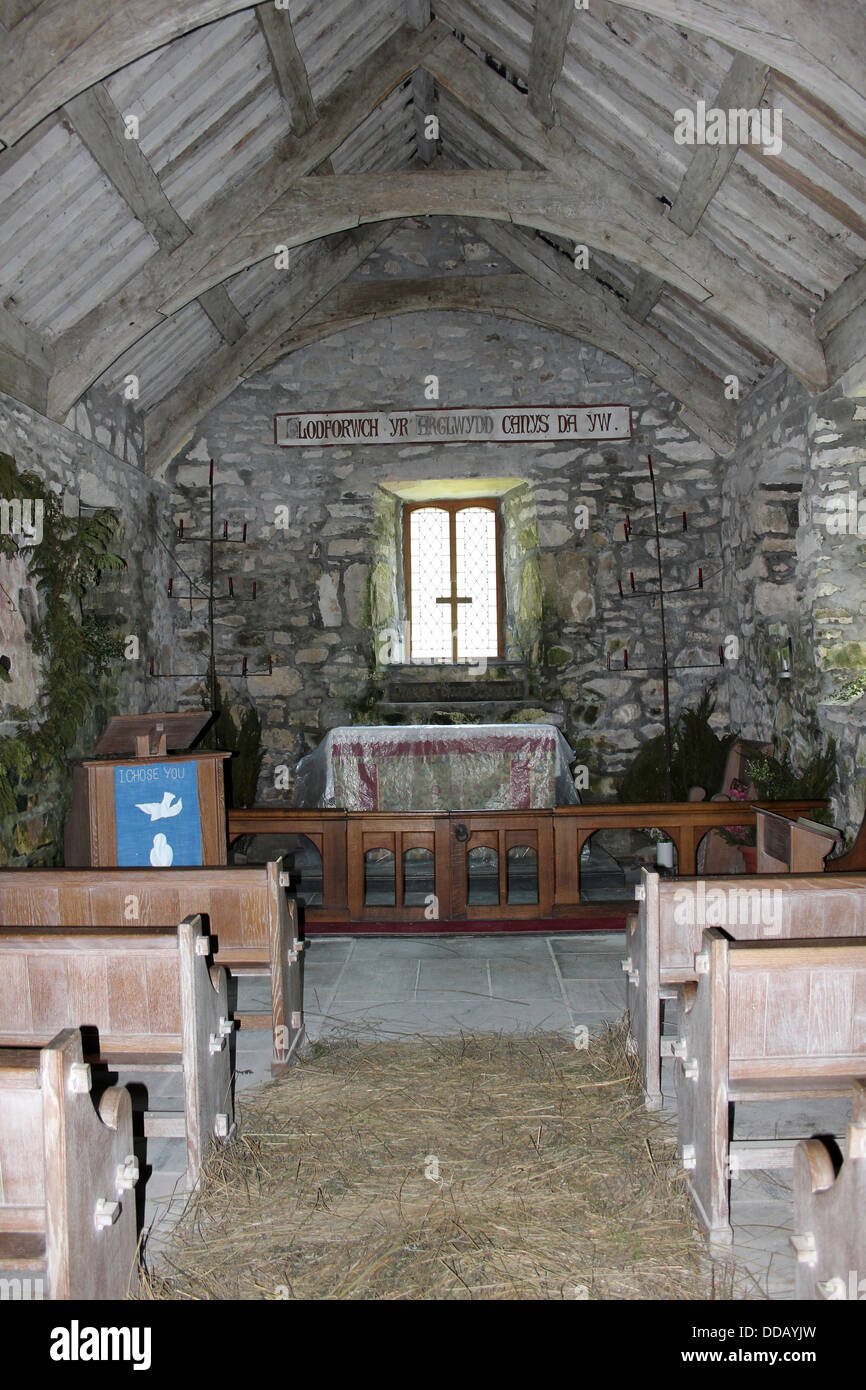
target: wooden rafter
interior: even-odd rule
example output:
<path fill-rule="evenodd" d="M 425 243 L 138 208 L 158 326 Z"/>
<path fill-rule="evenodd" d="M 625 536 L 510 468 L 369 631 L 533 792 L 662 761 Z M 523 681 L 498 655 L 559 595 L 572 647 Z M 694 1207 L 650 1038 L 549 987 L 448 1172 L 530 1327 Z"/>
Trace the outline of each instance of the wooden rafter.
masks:
<path fill-rule="evenodd" d="M 431 47 L 441 40 L 444 29 L 434 22 L 423 35 L 402 27 L 357 67 L 351 76 L 321 106 L 318 119 L 303 136 L 289 135 L 263 164 L 242 183 L 218 196 L 190 221 L 191 236 L 174 252 L 158 251 L 117 295 L 97 307 L 58 338 L 57 362 L 62 363 L 49 386 L 49 415 L 62 419 L 69 407 L 119 355 L 174 311 L 163 307 L 167 297 L 199 271 L 212 255 L 266 209 L 280 195 L 318 168 L 420 63 Z M 273 254 L 274 245 L 285 241 L 279 234 L 266 253 Z M 192 299 L 218 281 L 198 287 Z M 328 184 L 330 180 L 313 179 L 313 183 Z"/>
<path fill-rule="evenodd" d="M 176 250 L 190 235 L 189 227 L 175 210 L 137 140 L 125 138 L 124 119 L 102 83 L 98 83 L 65 106 L 62 111 L 78 136 L 116 190 L 161 249 L 170 252 Z M 198 301 L 226 342 L 235 343 L 245 332 L 244 321 L 224 286 L 213 286 L 200 295 Z"/>
<path fill-rule="evenodd" d="M 668 214 L 671 220 L 689 236 L 697 229 L 704 212 L 721 185 L 738 152 L 737 145 L 703 145 L 696 148 Z M 769 68 L 740 53 L 734 59 L 711 105 L 724 110 L 758 108 L 766 86 Z M 645 320 L 656 302 L 664 284 L 656 277 L 643 273 L 637 279 L 629 304 L 629 312 L 640 321 Z"/>
<path fill-rule="evenodd" d="M 725 0 L 724 5 L 715 0 L 614 0 L 615 4 L 651 15 L 693 32 L 706 35 L 789 76 L 808 91 L 816 94 L 856 129 L 866 130 L 866 87 L 862 78 L 866 68 L 866 28 L 859 0 L 834 0 L 827 5 L 810 0 Z"/>
<path fill-rule="evenodd" d="M 274 349 L 296 323 L 374 251 L 394 230 L 395 223 L 379 223 L 318 242 L 300 255 L 288 274 L 285 289 L 271 298 L 250 318 L 249 331 L 243 343 L 234 349 L 224 348 L 197 364 L 146 416 L 148 469 L 158 474 L 191 436 L 200 419 L 230 394 L 241 381 L 258 371 L 263 354 Z"/>
<path fill-rule="evenodd" d="M 0 304 L 0 390 L 43 413 L 46 408 L 48 384 L 52 367 L 52 353 L 37 333 L 25 325 L 8 309 Z"/>
<path fill-rule="evenodd" d="M 592 334 L 590 341 L 606 341 L 606 349 L 652 379 L 680 401 L 693 429 L 718 452 L 729 453 L 736 444 L 736 421 L 731 403 L 725 400 L 723 382 L 661 332 L 649 326 L 633 323 L 617 294 L 574 266 L 564 254 L 521 228 L 479 219 L 473 224 L 482 239 L 488 242 L 562 305 L 566 316 L 573 316 L 575 331 L 578 325 Z"/>
<path fill-rule="evenodd" d="M 578 217 L 574 218 L 576 240 L 612 253 L 680 289 L 700 303 L 713 297 L 713 312 L 787 362 L 793 372 L 814 391 L 827 382 L 818 344 L 806 313 L 793 307 L 788 298 L 737 267 L 700 234 L 684 232 L 665 214 L 660 204 L 624 176 L 580 148 L 559 126 L 546 131 L 516 89 L 451 37 L 437 48 L 427 63 L 437 81 L 484 129 L 488 129 L 509 148 L 521 151 L 524 158 L 562 176 L 563 188 L 570 186 L 588 224 L 594 221 L 593 213 L 608 202 L 609 230 L 600 224 L 595 242 L 588 225 L 581 235 Z M 732 284 L 739 279 L 741 300 L 745 284 L 761 298 L 765 307 L 761 315 L 741 314 L 742 304 L 731 315 L 726 295 L 717 289 L 698 291 L 691 271 L 681 283 L 670 272 L 650 266 L 651 246 L 629 250 L 616 232 L 621 210 L 643 221 L 648 242 L 655 243 L 658 220 L 665 219 L 672 239 L 679 238 L 676 252 L 670 244 L 664 250 L 672 260 L 701 248 L 708 261 L 717 260 L 719 270 L 732 273 Z M 790 361 L 792 342 L 782 351 L 772 322 L 781 314 L 799 341 L 806 375 Z M 518 216 L 514 220 L 539 227 L 542 223 Z"/>
<path fill-rule="evenodd" d="M 39 122 L 104 77 L 187 32 L 250 7 L 247 0 L 148 0 L 147 5 L 129 7 L 114 0 L 44 0 L 14 25 L 0 55 L 0 143 L 13 145 Z"/>
<path fill-rule="evenodd" d="M 573 0 L 537 0 L 532 34 L 530 64 L 528 83 L 530 108 L 545 127 L 553 126 L 555 119 L 553 89 L 562 71 L 568 37 L 575 11 Z"/>

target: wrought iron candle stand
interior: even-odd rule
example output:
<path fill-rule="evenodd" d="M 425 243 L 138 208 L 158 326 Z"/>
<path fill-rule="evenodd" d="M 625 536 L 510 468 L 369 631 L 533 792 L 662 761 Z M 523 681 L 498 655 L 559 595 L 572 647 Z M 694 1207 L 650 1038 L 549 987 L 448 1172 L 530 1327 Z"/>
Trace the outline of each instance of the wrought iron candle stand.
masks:
<path fill-rule="evenodd" d="M 246 679 L 250 675 L 272 675 L 274 667 L 272 657 L 268 655 L 266 669 L 254 671 L 248 669 L 248 657 L 243 655 L 240 670 L 217 670 L 214 629 L 215 606 L 219 603 L 230 602 L 234 604 L 251 603 L 257 600 L 257 581 L 253 579 L 250 597 L 240 597 L 235 594 L 233 577 L 228 577 L 226 594 L 215 593 L 215 547 L 221 544 L 232 545 L 246 545 L 248 524 L 244 522 L 240 539 L 229 536 L 229 520 L 223 520 L 221 537 L 215 531 L 214 506 L 214 461 L 210 459 L 209 478 L 209 527 L 206 535 L 190 535 L 181 519 L 175 534 L 175 544 L 206 544 L 208 548 L 208 566 L 206 587 L 202 587 L 181 565 L 174 554 L 172 557 L 177 569 L 188 582 L 189 591 L 181 596 L 189 605 L 190 614 L 195 603 L 207 603 L 209 655 L 207 672 L 178 672 L 164 673 L 156 670 L 154 657 L 150 657 L 147 678 L 161 680 L 194 679 L 207 681 L 208 708 L 216 710 L 218 676 L 239 677 Z M 178 598 L 173 577 L 168 580 L 168 596 Z"/>
<path fill-rule="evenodd" d="M 633 571 L 629 571 L 630 591 L 623 589 L 622 579 L 618 579 L 619 597 L 624 600 L 658 600 L 661 632 L 661 665 L 635 666 L 629 664 L 627 648 L 623 649 L 622 662 L 618 664 L 612 662 L 610 652 L 607 653 L 607 669 L 662 674 L 665 760 L 665 801 L 672 801 L 671 769 L 672 753 L 669 684 L 670 669 L 681 671 L 723 667 L 725 663 L 724 645 L 719 644 L 719 662 L 696 663 L 671 667 L 669 663 L 665 608 L 665 598 L 673 595 L 701 591 L 704 587 L 703 566 L 698 567 L 697 584 L 665 589 L 662 559 L 662 544 L 655 479 L 650 454 L 647 458 L 651 486 L 654 529 L 650 536 L 634 533 L 635 538 L 655 540 L 657 579 L 642 589 L 636 585 Z M 630 519 L 626 514 L 623 530 L 625 543 L 630 543 L 633 534 Z M 687 532 L 687 512 L 682 512 L 682 534 Z"/>

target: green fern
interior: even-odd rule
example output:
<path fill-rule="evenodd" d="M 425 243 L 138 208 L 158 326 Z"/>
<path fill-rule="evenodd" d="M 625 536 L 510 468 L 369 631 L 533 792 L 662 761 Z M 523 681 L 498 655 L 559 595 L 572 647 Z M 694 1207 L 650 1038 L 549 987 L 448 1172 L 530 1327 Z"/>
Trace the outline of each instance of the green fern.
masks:
<path fill-rule="evenodd" d="M 0 453 L 0 497 L 43 502 L 42 543 L 20 551 L 14 536 L 0 536 L 0 554 L 25 557 L 28 575 L 38 591 L 42 616 L 31 635 L 32 649 L 42 662 L 40 692 L 33 708 L 9 707 L 5 715 L 17 725 L 14 736 L 0 739 L 0 815 L 16 811 L 16 788 L 24 789 L 46 779 L 54 768 L 66 769 L 69 753 L 100 696 L 111 666 L 123 655 L 122 635 L 112 631 L 107 621 L 85 609 L 86 595 L 98 584 L 102 573 L 124 569 L 125 561 L 112 548 L 121 538 L 115 514 L 106 508 L 86 517 L 66 517 L 60 500 L 35 473 L 19 473 L 12 456 Z"/>

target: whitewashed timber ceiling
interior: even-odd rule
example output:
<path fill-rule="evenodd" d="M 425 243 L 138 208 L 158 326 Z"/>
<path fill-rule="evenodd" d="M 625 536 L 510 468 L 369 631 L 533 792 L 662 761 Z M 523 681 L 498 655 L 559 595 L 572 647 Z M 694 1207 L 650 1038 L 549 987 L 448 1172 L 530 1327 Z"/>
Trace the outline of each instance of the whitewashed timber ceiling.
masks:
<path fill-rule="evenodd" d="M 732 445 L 735 407 L 725 399 L 724 379 L 736 374 L 743 396 L 780 359 L 815 393 L 838 380 L 859 394 L 866 377 L 866 28 L 860 0 L 817 5 L 808 0 L 588 0 L 588 9 L 557 0 L 291 0 L 287 9 L 222 0 L 151 1 L 130 22 L 118 0 L 0 0 L 0 139 L 0 388 L 60 420 L 92 384 L 118 391 L 131 374 L 139 380 L 153 467 L 159 468 L 190 434 L 198 418 L 244 378 L 293 348 L 372 314 L 430 305 L 518 316 L 611 350 L 679 397 L 688 421 L 723 453 Z M 434 284 L 356 284 L 355 270 L 404 218 L 454 213 L 492 246 L 500 270 L 479 287 L 459 266 Z M 744 143 L 719 167 L 717 150 L 676 143 L 676 112 L 699 103 L 782 112 L 783 142 L 778 154 Z M 289 275 L 275 267 L 274 245 L 291 245 Z M 438 116 L 440 141 L 423 139 L 424 117 Z M 589 268 L 574 267 L 574 247 L 589 245 Z"/>

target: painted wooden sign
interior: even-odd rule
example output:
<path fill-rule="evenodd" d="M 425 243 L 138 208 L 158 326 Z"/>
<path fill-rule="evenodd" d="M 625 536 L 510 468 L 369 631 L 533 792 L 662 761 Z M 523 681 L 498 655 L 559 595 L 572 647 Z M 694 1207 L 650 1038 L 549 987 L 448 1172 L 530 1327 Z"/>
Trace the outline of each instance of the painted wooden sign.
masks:
<path fill-rule="evenodd" d="M 408 411 L 348 411 L 279 413 L 275 418 L 275 442 L 282 447 L 320 447 L 324 445 L 373 444 L 507 442 L 541 442 L 626 439 L 632 437 L 631 407 L 624 405 L 593 406 L 428 408 Z"/>

